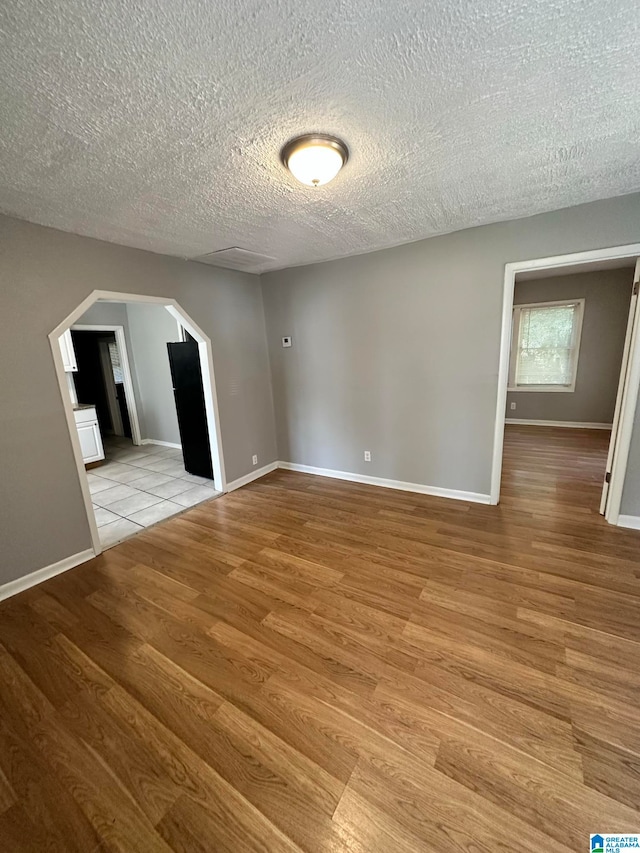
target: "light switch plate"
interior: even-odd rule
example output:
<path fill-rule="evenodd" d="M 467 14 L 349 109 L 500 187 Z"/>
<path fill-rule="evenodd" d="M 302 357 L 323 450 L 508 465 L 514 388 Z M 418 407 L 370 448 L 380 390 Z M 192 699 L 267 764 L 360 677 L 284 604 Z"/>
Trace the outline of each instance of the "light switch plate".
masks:
<path fill-rule="evenodd" d="M 290 336 L 286 336 L 282 337 L 282 346 L 283 348 L 287 348 L 292 346 L 292 337 Z"/>

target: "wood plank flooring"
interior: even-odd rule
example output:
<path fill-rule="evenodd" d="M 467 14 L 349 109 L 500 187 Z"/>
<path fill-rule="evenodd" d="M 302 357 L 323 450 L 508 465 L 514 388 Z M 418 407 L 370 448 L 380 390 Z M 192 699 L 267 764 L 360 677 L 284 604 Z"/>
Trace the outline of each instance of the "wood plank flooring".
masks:
<path fill-rule="evenodd" d="M 507 430 L 502 504 L 487 507 L 281 471 L 157 526 L 81 566 L 0 605 L 0 848 L 4 851 L 264 851 L 347 851 L 351 853 L 587 851 L 589 832 L 640 831 L 640 533 L 610 527 L 596 514 L 609 433 L 509 426 Z"/>

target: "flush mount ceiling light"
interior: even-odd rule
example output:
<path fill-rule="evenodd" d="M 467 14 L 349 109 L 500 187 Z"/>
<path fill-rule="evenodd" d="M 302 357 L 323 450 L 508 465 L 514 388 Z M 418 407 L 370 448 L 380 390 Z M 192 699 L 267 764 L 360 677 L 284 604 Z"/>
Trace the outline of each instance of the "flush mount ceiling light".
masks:
<path fill-rule="evenodd" d="M 345 164 L 348 158 L 348 149 L 342 141 L 334 137 L 321 134 L 312 134 L 294 138 L 286 144 L 282 150 L 282 161 L 297 180 L 306 185 L 316 187 L 330 182 Z"/>

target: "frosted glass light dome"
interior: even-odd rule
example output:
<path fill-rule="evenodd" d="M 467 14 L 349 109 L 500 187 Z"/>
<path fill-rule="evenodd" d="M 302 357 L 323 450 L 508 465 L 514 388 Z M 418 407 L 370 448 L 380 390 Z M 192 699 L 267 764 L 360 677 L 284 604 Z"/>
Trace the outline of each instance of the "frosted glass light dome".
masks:
<path fill-rule="evenodd" d="M 287 143 L 282 152 L 282 158 L 283 162 L 298 181 L 306 185 L 317 187 L 328 183 L 336 176 L 348 159 L 348 152 L 345 144 L 336 138 L 322 135 L 310 135 L 296 138 Z"/>

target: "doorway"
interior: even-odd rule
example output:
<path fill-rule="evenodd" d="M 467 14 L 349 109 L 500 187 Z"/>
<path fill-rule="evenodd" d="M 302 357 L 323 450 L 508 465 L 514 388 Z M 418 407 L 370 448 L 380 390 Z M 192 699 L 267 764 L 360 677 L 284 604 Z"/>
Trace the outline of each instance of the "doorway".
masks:
<path fill-rule="evenodd" d="M 502 334 L 492 480 L 491 503 L 497 504 L 500 498 L 504 456 L 509 465 L 505 472 L 505 486 L 513 489 L 513 455 L 518 445 L 518 436 L 537 448 L 536 459 L 543 460 L 546 443 L 553 458 L 552 447 L 564 449 L 563 466 L 570 466 L 571 446 L 575 443 L 574 461 L 585 458 L 584 442 L 587 430 L 592 432 L 590 444 L 592 464 L 601 467 L 598 487 L 591 497 L 591 509 L 604 515 L 608 523 L 617 524 L 640 379 L 640 343 L 638 332 L 637 294 L 640 265 L 636 261 L 640 253 L 640 245 L 623 247 L 509 264 L 505 267 Z M 588 274 L 617 269 L 618 276 L 626 275 L 626 296 L 617 323 L 618 372 L 609 377 L 609 397 L 602 405 L 606 410 L 601 419 L 591 417 L 584 423 L 578 415 L 577 380 L 582 391 L 592 389 L 576 374 L 580 363 L 582 323 L 585 315 L 585 302 L 577 293 L 563 294 L 563 299 L 527 300 L 517 294 L 519 280 L 524 285 L 529 281 L 556 278 L 565 282 L 581 273 Z M 533 386 L 525 390 L 547 392 L 538 398 L 553 401 L 551 408 L 556 414 L 551 418 L 530 418 L 541 407 L 535 403 L 536 394 L 521 394 L 528 382 Z M 520 403 L 524 400 L 525 418 L 512 417 Z M 566 420 L 557 416 L 559 411 L 572 412 Z"/>
<path fill-rule="evenodd" d="M 71 330 L 71 339 L 76 358 L 77 368 L 72 374 L 76 400 L 94 399 L 102 435 L 125 437 L 133 441 L 131 418 L 125 387 L 121 353 L 116 337 L 115 330 L 96 330 L 80 325 L 74 325 Z"/>
<path fill-rule="evenodd" d="M 210 340 L 175 301 L 160 298 L 96 291 L 64 321 L 49 336 L 72 443 L 95 554 L 146 527 L 225 491 L 225 481 Z M 122 309 L 129 305 L 139 313 L 145 306 L 170 318 L 171 334 L 168 340 L 181 347 L 179 329 L 184 328 L 189 336 L 189 348 L 194 350 L 198 362 L 203 426 L 199 437 L 205 444 L 210 466 L 206 478 L 200 478 L 185 468 L 182 451 L 182 433 L 169 441 L 156 438 L 154 416 L 163 419 L 172 409 L 176 420 L 176 381 L 171 381 L 167 343 L 162 344 L 163 350 L 149 352 L 148 335 L 138 335 L 141 351 L 128 352 L 130 328 L 125 332 L 122 326 L 84 322 L 84 315 L 90 316 L 98 309 Z M 146 366 L 164 363 L 168 399 L 157 402 L 155 410 L 145 409 L 145 394 L 140 392 L 146 360 Z M 91 426 L 104 448 L 94 467 L 86 465 L 77 424 L 78 408 L 86 421 L 94 410 L 97 424 Z M 147 383 L 147 401 L 156 391 L 155 382 Z M 140 371 L 135 371 L 135 354 L 140 356 Z M 76 373 L 70 382 L 71 371 Z"/>
<path fill-rule="evenodd" d="M 596 523 L 604 521 L 598 513 L 610 436 L 608 430 L 518 424 L 511 421 L 505 428 L 501 490 L 501 503 L 511 511 L 522 512 L 526 518 L 534 514 L 539 518 L 553 517 L 555 523 L 591 519 Z"/>

